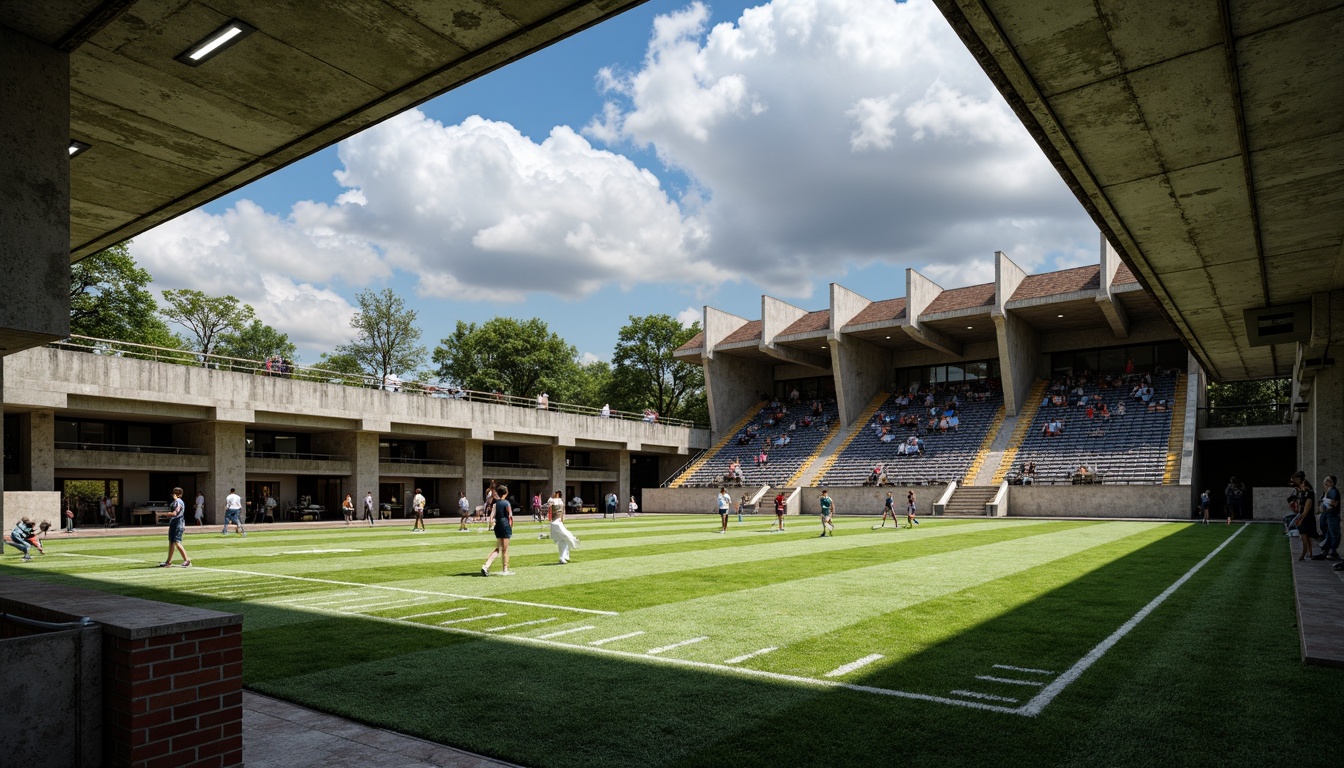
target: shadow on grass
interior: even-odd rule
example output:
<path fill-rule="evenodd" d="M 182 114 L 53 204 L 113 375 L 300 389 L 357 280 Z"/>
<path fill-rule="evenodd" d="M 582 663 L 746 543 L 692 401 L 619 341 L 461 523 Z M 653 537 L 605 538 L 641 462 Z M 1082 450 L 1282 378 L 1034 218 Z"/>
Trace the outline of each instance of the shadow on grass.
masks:
<path fill-rule="evenodd" d="M 721 765 L 743 766 L 949 764 L 1021 765 L 1268 764 L 1312 759 L 1288 734 L 1301 732 L 1303 711 L 1324 720 L 1344 672 L 1303 668 L 1297 660 L 1289 578 L 1280 538 L 1269 528 L 1244 533 L 1036 718 L 736 675 L 729 673 L 379 621 L 365 617 L 316 614 L 272 604 L 227 603 L 150 586 L 131 587 L 69 576 L 57 577 L 65 583 L 166 601 L 244 613 L 245 683 L 250 688 L 329 712 L 522 764 L 553 766 Z M 952 689 L 987 690 L 975 675 L 991 674 L 996 663 L 1060 672 L 1185 572 L 1224 537 L 1191 527 L 1093 568 L 1085 551 L 1069 557 L 1078 571 L 1062 578 L 1055 562 L 858 624 L 806 643 L 821 648 L 847 642 L 858 659 L 870 645 L 904 638 L 919 648 L 849 682 L 945 695 Z M 949 637 L 932 624 L 953 614 L 968 628 Z"/>

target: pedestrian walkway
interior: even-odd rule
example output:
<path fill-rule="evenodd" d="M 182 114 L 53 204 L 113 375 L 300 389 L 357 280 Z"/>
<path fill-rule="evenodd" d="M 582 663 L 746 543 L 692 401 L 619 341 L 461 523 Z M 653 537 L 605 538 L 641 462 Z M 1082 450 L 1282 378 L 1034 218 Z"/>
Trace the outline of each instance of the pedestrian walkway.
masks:
<path fill-rule="evenodd" d="M 1301 547 L 1295 539 L 1285 538 L 1293 572 L 1294 586 L 1302 658 L 1304 662 L 1318 665 L 1344 667 L 1344 615 L 1339 610 L 1339 606 L 1344 605 L 1344 571 L 1334 571 L 1332 561 L 1297 561 Z"/>
<path fill-rule="evenodd" d="M 493 768 L 513 765 L 388 730 L 375 728 L 306 708 L 264 695 L 245 691 L 243 697 L 244 762 L 250 768 L 426 768 Z"/>

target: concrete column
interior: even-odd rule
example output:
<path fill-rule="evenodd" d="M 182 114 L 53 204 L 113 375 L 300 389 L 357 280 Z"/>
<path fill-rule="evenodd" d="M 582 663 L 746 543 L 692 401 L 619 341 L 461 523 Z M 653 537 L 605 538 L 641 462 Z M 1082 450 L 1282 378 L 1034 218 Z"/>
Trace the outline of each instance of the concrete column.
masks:
<path fill-rule="evenodd" d="M 199 487 L 206 496 L 206 524 L 220 524 L 223 520 L 224 501 L 231 488 L 236 489 L 241 496 L 244 492 L 246 477 L 246 424 L 238 422 L 210 421 L 181 424 L 174 427 L 174 443 L 202 451 L 207 457 L 208 471 L 199 479 Z"/>
<path fill-rule="evenodd" d="M 27 450 L 22 459 L 21 471 L 26 481 L 28 491 L 56 491 L 54 475 L 55 468 L 54 445 L 54 412 L 45 410 L 27 413 L 22 421 L 26 435 Z"/>
<path fill-rule="evenodd" d="M 1299 465 L 1319 491 L 1324 475 L 1344 475 L 1344 368 L 1340 353 L 1344 346 L 1344 290 L 1316 293 L 1312 297 L 1311 334 L 1309 340 L 1298 345 L 1294 374 L 1294 403 L 1306 402 L 1306 411 L 1296 415 L 1298 429 Z"/>
<path fill-rule="evenodd" d="M 1003 314 L 992 314 L 996 329 L 1006 415 L 1016 416 L 1025 405 L 1025 398 L 1035 378 L 1035 371 L 1040 353 L 1039 337 L 1033 328 L 1010 311 Z"/>
<path fill-rule="evenodd" d="M 549 469 L 550 491 L 560 490 L 564 492 L 565 486 L 567 469 L 566 462 L 566 446 L 555 445 L 550 447 L 548 456 L 549 460 Z M 544 462 L 538 462 L 543 468 L 547 468 L 548 464 Z"/>
<path fill-rule="evenodd" d="M 711 419 L 711 441 L 715 441 L 751 407 L 758 403 L 760 394 L 771 392 L 773 385 L 773 370 L 771 366 L 726 355 L 719 355 L 705 360 L 706 395 Z"/>
<path fill-rule="evenodd" d="M 618 474 L 617 489 L 618 502 L 617 512 L 626 511 L 629 500 L 633 494 L 631 486 L 631 460 L 630 451 L 622 449 L 617 452 L 617 470 Z"/>
<path fill-rule="evenodd" d="M 484 484 L 483 449 L 484 441 L 476 439 L 463 439 L 450 442 L 447 458 L 456 464 L 463 466 L 463 478 L 461 490 L 465 490 L 473 507 L 481 503 Z M 455 491 L 452 496 L 455 501 L 458 495 Z"/>
<path fill-rule="evenodd" d="M 68 157 L 70 131 L 69 55 L 0 25 L 0 102 L 5 108 L 0 123 L 0 247 L 0 356 L 62 338 L 69 334 L 70 164 L 81 159 Z"/>

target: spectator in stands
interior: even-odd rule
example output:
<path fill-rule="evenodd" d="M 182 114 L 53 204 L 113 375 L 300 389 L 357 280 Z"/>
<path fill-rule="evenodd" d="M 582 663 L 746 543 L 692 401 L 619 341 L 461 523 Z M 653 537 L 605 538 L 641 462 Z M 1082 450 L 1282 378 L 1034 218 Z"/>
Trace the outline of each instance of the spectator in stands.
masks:
<path fill-rule="evenodd" d="M 885 474 L 884 466 L 882 463 L 878 463 L 871 471 L 867 481 L 864 485 L 879 486 Z"/>
<path fill-rule="evenodd" d="M 600 418 L 610 418 L 611 413 L 611 409 L 609 403 L 604 403 L 600 411 Z"/>
<path fill-rule="evenodd" d="M 1094 409 L 1090 404 L 1085 409 L 1085 417 L 1088 419 L 1093 419 L 1095 414 Z"/>
<path fill-rule="evenodd" d="M 1320 515 L 1325 534 L 1325 540 L 1322 546 L 1322 552 L 1312 559 L 1341 560 L 1337 550 L 1341 542 L 1341 496 L 1337 484 L 1337 478 L 1333 475 L 1327 475 L 1323 481 L 1323 489 L 1320 499 Z"/>
<path fill-rule="evenodd" d="M 797 388 L 795 386 L 790 393 L 790 402 L 797 405 L 800 401 L 800 394 Z"/>
<path fill-rule="evenodd" d="M 1233 518 L 1240 518 L 1242 514 L 1242 507 L 1245 494 L 1244 486 L 1238 480 L 1234 475 L 1230 479 L 1228 484 L 1225 489 L 1225 500 L 1227 523 L 1228 525 Z"/>
<path fill-rule="evenodd" d="M 1301 552 L 1298 561 L 1312 557 L 1313 540 L 1318 534 L 1315 512 L 1315 498 L 1314 489 L 1306 478 L 1305 473 L 1299 469 L 1291 478 L 1295 493 L 1296 510 L 1297 514 L 1292 524 L 1298 529 L 1301 543 Z"/>
<path fill-rule="evenodd" d="M 757 458 L 758 458 L 758 466 L 768 466 L 769 458 L 767 449 L 763 447 Z"/>
<path fill-rule="evenodd" d="M 1036 477 L 1036 466 L 1034 461 L 1026 463 L 1023 473 L 1023 484 L 1028 485 L 1033 484 Z"/>
<path fill-rule="evenodd" d="M 1123 417 L 1126 413 L 1126 407 L 1123 401 L 1122 401 L 1117 404 L 1117 407 L 1115 413 L 1116 417 Z"/>
<path fill-rule="evenodd" d="M 1111 414 L 1107 406 L 1104 402 L 1100 404 L 1099 413 L 1100 416 L 1103 421 L 1109 421 Z"/>

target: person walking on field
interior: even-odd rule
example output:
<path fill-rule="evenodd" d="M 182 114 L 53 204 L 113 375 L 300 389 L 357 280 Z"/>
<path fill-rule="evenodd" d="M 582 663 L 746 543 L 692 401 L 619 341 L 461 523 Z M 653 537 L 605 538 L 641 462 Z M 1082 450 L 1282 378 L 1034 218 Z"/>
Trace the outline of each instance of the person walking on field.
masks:
<path fill-rule="evenodd" d="M 204 526 L 204 511 L 206 500 L 203 491 L 198 491 L 195 499 L 194 510 L 194 518 L 198 526 Z"/>
<path fill-rule="evenodd" d="M 628 504 L 627 513 L 627 517 L 632 517 L 639 509 L 639 507 L 634 496 L 631 496 Z"/>
<path fill-rule="evenodd" d="M 1245 493 L 1245 488 L 1234 475 L 1230 479 L 1225 491 L 1227 519 L 1227 525 L 1235 518 L 1240 518 L 1243 512 L 1243 505 Z"/>
<path fill-rule="evenodd" d="M 1201 493 L 1199 507 L 1202 517 L 1203 523 L 1206 527 L 1209 523 L 1209 519 L 1211 508 L 1211 492 L 1207 489 Z"/>
<path fill-rule="evenodd" d="M 342 511 L 346 526 L 352 526 L 355 509 L 351 494 L 346 494 L 342 504 Z"/>
<path fill-rule="evenodd" d="M 579 541 L 567 528 L 564 523 L 564 501 L 561 492 L 557 491 L 551 501 L 550 537 L 556 544 L 558 548 L 560 564 L 568 564 L 570 559 L 570 551 L 579 547 Z"/>
<path fill-rule="evenodd" d="M 469 532 L 469 521 L 471 512 L 470 507 L 470 503 L 465 491 L 461 491 L 458 503 L 460 522 L 458 532 Z"/>
<path fill-rule="evenodd" d="M 533 494 L 531 507 L 533 518 L 536 522 L 541 523 L 545 522 L 542 515 L 543 508 L 542 501 L 539 494 Z"/>
<path fill-rule="evenodd" d="M 832 521 L 834 506 L 833 499 L 829 497 L 828 490 L 823 489 L 819 502 L 821 513 L 822 532 L 819 537 L 826 537 L 828 534 L 833 537 L 834 527 Z"/>
<path fill-rule="evenodd" d="M 785 532 L 784 516 L 786 511 L 786 501 L 783 494 L 779 492 L 774 500 L 774 509 L 777 519 L 777 525 L 774 532 Z"/>
<path fill-rule="evenodd" d="M 726 534 L 732 500 L 730 495 L 726 493 L 726 488 L 721 487 L 717 498 L 717 509 L 721 519 L 721 529 L 720 534 Z"/>
<path fill-rule="evenodd" d="M 242 504 L 242 498 L 236 493 L 236 489 L 231 488 L 225 500 L 225 521 L 221 532 L 221 536 L 227 536 L 229 523 L 233 523 L 241 536 L 246 537 L 246 533 L 241 520 Z"/>
<path fill-rule="evenodd" d="M 508 547 L 512 535 L 513 519 L 511 506 L 508 500 L 508 486 L 501 484 L 494 489 L 496 497 L 490 515 L 497 543 L 495 549 L 491 552 L 481 570 L 482 576 L 489 576 L 489 570 L 496 557 L 501 557 L 503 565 L 501 575 L 510 576 L 515 574 L 509 568 L 509 560 Z"/>
<path fill-rule="evenodd" d="M 374 526 L 375 510 L 375 504 L 371 491 L 367 491 L 363 503 L 363 519 L 367 521 L 370 527 Z"/>
<path fill-rule="evenodd" d="M 884 501 L 884 510 L 880 528 L 884 528 L 886 521 L 889 515 L 895 529 L 899 529 L 899 521 L 896 515 L 894 507 L 894 500 L 892 492 L 888 492 Z"/>
<path fill-rule="evenodd" d="M 412 502 L 412 507 L 414 518 L 412 531 L 422 533 L 426 531 L 424 523 L 423 516 L 426 505 L 426 499 L 422 494 L 420 488 L 416 488 Z"/>
<path fill-rule="evenodd" d="M 617 496 L 614 492 L 610 492 L 605 499 L 605 509 L 603 517 L 605 519 L 607 515 L 610 515 L 613 520 L 615 520 L 619 501 Z"/>
<path fill-rule="evenodd" d="M 185 505 L 182 500 L 183 490 L 179 487 L 175 487 L 172 492 L 174 498 L 170 506 L 172 513 L 168 526 L 168 532 L 169 546 L 166 560 L 157 567 L 171 567 L 175 550 L 182 555 L 182 567 L 190 567 L 192 563 L 182 543 L 185 530 Z"/>
<path fill-rule="evenodd" d="M 907 517 L 908 521 L 907 528 L 912 528 L 916 525 L 920 524 L 916 516 L 916 500 L 913 491 L 907 491 Z"/>

